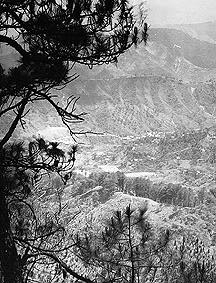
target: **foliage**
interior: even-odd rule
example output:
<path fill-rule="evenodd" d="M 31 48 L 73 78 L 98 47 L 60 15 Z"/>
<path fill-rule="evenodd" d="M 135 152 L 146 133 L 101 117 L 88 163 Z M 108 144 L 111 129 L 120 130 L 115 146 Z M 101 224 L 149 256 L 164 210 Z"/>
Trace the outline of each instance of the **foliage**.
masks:
<path fill-rule="evenodd" d="M 215 272 L 216 263 L 215 258 L 210 249 L 211 248 L 207 248 L 203 242 L 197 238 L 193 237 L 189 238 L 183 238 L 174 242 L 174 244 L 169 252 L 169 255 L 167 256 L 168 268 L 163 270 L 163 276 L 168 279 L 166 282 L 183 283 L 200 283 L 215 282 L 216 279 Z"/>
<path fill-rule="evenodd" d="M 19 57 L 17 64 L 9 66 L 6 71 L 1 64 L 0 71 L 0 112 L 1 126 L 6 120 L 9 126 L 3 128 L 1 135 L 0 146 L 1 167 L 0 176 L 0 218 L 1 222 L 0 235 L 0 265 L 5 283 L 27 282 L 30 270 L 34 267 L 35 262 L 42 257 L 50 258 L 62 266 L 62 261 L 53 253 L 61 248 L 62 234 L 61 224 L 53 213 L 51 217 L 38 217 L 31 201 L 38 190 L 38 182 L 45 174 L 51 177 L 53 173 L 57 173 L 65 183 L 70 177 L 75 158 L 76 147 L 73 147 L 67 155 L 54 141 L 47 142 L 41 139 L 26 144 L 13 141 L 13 135 L 19 124 L 23 127 L 25 126 L 25 118 L 31 108 L 44 101 L 54 109 L 75 139 L 76 132 L 70 125 L 84 120 L 84 113 L 77 113 L 75 105 L 78 99 L 72 95 L 67 99 L 65 106 L 60 106 L 52 93 L 52 88 L 62 88 L 69 82 L 77 78 L 77 74 L 68 75 L 76 62 L 90 66 L 117 61 L 118 56 L 133 45 L 147 39 L 147 31 L 148 27 L 143 21 L 143 25 L 139 31 L 133 16 L 132 8 L 126 0 L 116 0 L 112 1 L 102 0 L 95 1 L 89 0 L 78 1 L 68 0 L 64 1 L 52 0 L 31 0 L 17 1 L 3 0 L 0 4 L 0 38 L 1 48 L 9 47 L 10 51 L 16 52 Z M 83 278 L 68 268 L 67 272 L 78 278 Z"/>
<path fill-rule="evenodd" d="M 40 185 L 40 181 L 47 175 L 56 172 L 59 174 L 64 182 L 68 179 L 75 160 L 76 147 L 74 147 L 67 154 L 60 149 L 56 143 L 45 142 L 44 140 L 39 139 L 29 143 L 27 149 L 23 142 L 9 144 L 8 142 L 1 151 L 0 179 L 1 189 L 0 193 L 1 199 L 1 208 L 2 212 L 1 219 L 1 234 L 7 238 L 8 236 L 4 230 L 5 225 L 10 225 L 10 240 L 14 247 L 14 251 L 7 252 L 8 250 L 7 242 L 1 242 L 1 264 L 3 261 L 2 257 L 8 252 L 8 261 L 14 262 L 19 266 L 15 268 L 16 277 L 18 273 L 17 269 L 19 269 L 20 275 L 23 279 L 27 280 L 29 273 L 34 266 L 38 259 L 37 253 L 41 251 L 55 251 L 61 247 L 64 234 L 64 230 L 58 214 L 42 210 L 39 212 L 37 206 L 42 204 L 38 200 L 40 195 L 44 190 Z M 10 268 L 9 262 L 6 266 L 2 264 L 2 273 L 8 273 L 4 268 Z M 37 193 L 33 192 L 37 186 Z M 8 210 L 10 214 L 7 214 Z"/>
<path fill-rule="evenodd" d="M 0 143 L 0 148 L 9 140 L 19 121 L 23 126 L 26 108 L 33 102 L 42 101 L 47 101 L 51 107 L 53 107 L 61 118 L 63 123 L 68 127 L 72 135 L 74 133 L 69 126 L 70 123 L 82 121 L 84 113 L 77 114 L 75 107 L 77 99 L 72 95 L 68 100 L 65 107 L 60 107 L 51 94 L 50 90 L 55 87 L 63 86 L 70 81 L 77 78 L 77 74 L 69 76 L 69 70 L 77 63 L 88 65 L 90 67 L 96 65 L 105 63 L 116 62 L 118 56 L 133 45 L 142 40 L 146 41 L 147 37 L 147 25 L 145 24 L 138 33 L 138 28 L 134 20 L 132 9 L 126 1 L 95 1 L 37 1 L 28 0 L 17 2 L 14 4 L 10 1 L 2 1 L 0 5 L 0 30 L 2 34 L 0 38 L 2 45 L 7 44 L 19 54 L 20 58 L 18 66 L 9 69 L 7 74 L 1 66 L 0 78 L 1 84 L 0 106 L 1 104 L 0 117 L 12 113 L 15 109 L 17 112 L 6 134 Z"/>
<path fill-rule="evenodd" d="M 81 281 L 92 283 L 109 282 L 121 282 L 184 283 L 200 283 L 215 282 L 215 265 L 216 263 L 213 251 L 200 240 L 194 236 L 190 235 L 181 238 L 171 235 L 169 231 L 159 231 L 152 228 L 145 214 L 146 210 L 132 211 L 129 205 L 124 212 L 118 211 L 114 212 L 113 217 L 108 220 L 97 231 L 93 229 L 86 229 L 80 230 L 78 235 L 73 237 L 73 253 L 67 254 L 67 258 L 68 266 L 73 266 L 76 271 L 79 270 L 85 278 Z M 50 277 L 57 282 L 61 282 L 61 278 L 70 280 L 71 277 L 66 275 L 62 266 L 54 265 L 49 266 L 47 262 L 47 268 L 50 273 Z M 47 278 L 45 270 L 41 272 L 39 280 Z M 33 273 L 33 278 L 37 278 L 37 274 Z"/>
<path fill-rule="evenodd" d="M 148 198 L 161 203 L 168 204 L 181 207 L 193 207 L 197 206 L 201 204 L 208 203 L 215 204 L 215 194 L 212 188 L 208 193 L 208 190 L 204 188 L 193 190 L 192 188 L 179 184 L 167 183 L 169 184 L 161 183 L 155 183 L 148 179 L 140 177 L 130 178 L 132 177 L 127 177 L 120 171 L 115 173 L 107 172 L 98 172 L 92 173 L 87 177 L 77 174 L 73 174 L 73 179 L 70 183 L 70 187 L 71 197 L 80 196 L 85 193 L 90 191 L 96 187 L 100 186 L 102 187 L 101 194 L 99 192 L 99 199 L 100 203 L 104 203 L 110 198 L 112 197 L 113 193 L 119 191 L 139 197 Z"/>
<path fill-rule="evenodd" d="M 148 282 L 144 280 L 149 280 L 150 283 L 157 277 L 157 273 L 162 266 L 162 256 L 169 239 L 169 231 L 160 234 L 156 237 L 145 216 L 145 210 L 140 211 L 137 215 L 129 206 L 123 213 L 118 210 L 108 222 L 103 230 L 99 234 L 94 233 L 82 235 L 77 235 L 75 248 L 75 253 L 82 262 L 86 268 L 93 266 L 96 274 L 96 282 Z"/>
<path fill-rule="evenodd" d="M 122 172 L 119 171 L 115 173 L 107 172 L 95 172 L 91 173 L 88 177 L 83 176 L 79 174 L 73 173 L 73 177 L 69 182 L 70 186 L 69 184 L 71 195 L 71 196 L 76 197 L 74 196 L 79 196 L 99 186 L 103 188 L 102 193 L 100 196 L 100 203 L 104 203 L 105 202 L 112 196 L 114 192 L 119 191 L 124 191 L 125 182 L 126 178 Z"/>

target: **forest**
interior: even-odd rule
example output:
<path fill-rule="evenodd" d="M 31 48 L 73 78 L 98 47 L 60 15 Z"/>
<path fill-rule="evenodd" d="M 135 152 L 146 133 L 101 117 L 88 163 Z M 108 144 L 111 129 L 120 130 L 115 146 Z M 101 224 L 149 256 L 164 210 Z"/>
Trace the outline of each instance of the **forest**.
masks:
<path fill-rule="evenodd" d="M 215 227 L 216 215 L 215 167 L 216 159 L 214 112 L 213 108 L 215 85 L 214 80 L 209 78 L 209 70 L 201 70 L 196 66 L 189 65 L 196 70 L 195 75 L 208 78 L 208 82 L 189 81 L 177 74 L 167 64 L 174 61 L 175 52 L 170 52 L 167 63 L 159 65 L 153 57 L 158 55 L 156 46 L 150 53 L 148 14 L 145 1 L 135 6 L 126 0 L 2 0 L 0 4 L 0 282 L 5 283 L 55 282 L 118 283 L 216 283 L 215 261 L 216 232 Z M 157 37 L 163 45 L 167 42 L 165 32 L 159 29 Z M 185 49 L 190 42 L 190 37 L 186 36 Z M 192 114 L 189 104 L 195 105 Z M 203 102 L 203 93 L 209 100 Z M 184 94 L 188 93 L 188 105 Z M 214 50 L 209 42 L 209 50 Z"/>

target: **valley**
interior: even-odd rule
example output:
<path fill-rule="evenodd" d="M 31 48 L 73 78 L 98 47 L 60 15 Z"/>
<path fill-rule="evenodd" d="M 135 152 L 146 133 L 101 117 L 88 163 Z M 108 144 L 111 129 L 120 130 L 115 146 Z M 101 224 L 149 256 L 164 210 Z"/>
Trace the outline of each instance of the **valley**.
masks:
<path fill-rule="evenodd" d="M 139 193 L 128 185 L 119 188 L 119 185 L 113 185 L 114 192 L 120 191 L 129 195 L 147 197 L 142 192 L 146 186 L 154 192 L 149 198 L 158 201 L 159 190 L 163 190 L 159 202 L 180 207 L 194 207 L 201 205 L 215 205 L 215 167 L 216 159 L 215 150 L 216 128 L 216 66 L 212 60 L 213 53 L 206 52 L 207 59 L 205 67 L 195 58 L 190 57 L 192 53 L 197 54 L 197 49 L 205 50 L 207 43 L 171 27 L 172 28 L 152 29 L 149 43 L 137 47 L 122 55 L 117 64 L 95 67 L 93 71 L 85 67 L 74 66 L 74 72 L 78 73 L 80 77 L 62 89 L 59 103 L 63 104 L 70 95 L 78 96 L 77 111 L 87 113 L 85 122 L 78 125 L 77 130 L 90 133 L 76 136 L 76 141 L 72 140 L 69 134 L 54 113 L 42 105 L 38 104 L 38 110 L 31 114 L 30 119 L 26 118 L 26 130 L 20 134 L 28 137 L 30 132 L 46 139 L 58 141 L 64 148 L 75 142 L 78 142 L 78 151 L 74 170 L 74 174 L 85 183 L 89 184 L 92 174 L 110 176 L 110 182 L 116 175 L 120 174 L 127 184 L 138 181 Z M 86 196 L 90 197 L 92 189 L 100 187 L 101 183 L 94 182 L 91 186 L 86 184 L 83 188 L 75 189 L 76 193 L 82 195 L 89 192 Z M 73 182 L 65 190 L 73 196 Z M 216 50 L 216 44 L 208 42 L 209 49 Z M 103 189 L 107 192 L 109 188 L 103 186 L 97 193 L 102 193 Z"/>
<path fill-rule="evenodd" d="M 214 152 L 216 134 L 215 121 L 216 93 L 215 70 L 213 65 L 204 66 L 197 61 L 190 61 L 190 56 L 178 51 L 174 44 L 179 45 L 179 35 L 174 29 L 170 35 L 169 45 L 164 41 L 169 30 L 157 30 L 161 37 L 150 35 L 150 42 L 146 47 L 140 46 L 121 57 L 117 66 L 97 67 L 93 73 L 87 70 L 80 70 L 90 78 L 84 80 L 81 76 L 73 85 L 73 93 L 80 97 L 78 105 L 80 110 L 89 113 L 85 127 L 102 135 L 89 134 L 84 139 L 86 144 L 78 150 L 75 172 L 87 181 L 98 174 L 107 181 L 96 182 L 91 188 L 99 186 L 100 190 L 91 193 L 101 196 L 110 190 L 114 190 L 114 195 L 110 195 L 107 200 L 115 202 L 118 197 L 117 193 L 123 193 L 122 198 L 129 196 L 134 200 L 140 197 L 155 201 L 160 207 L 161 212 L 155 216 L 153 212 L 149 212 L 149 216 L 156 226 L 167 225 L 178 234 L 178 230 L 193 231 L 192 234 L 200 235 L 203 240 L 210 239 L 215 232 L 214 224 L 216 220 L 212 210 L 215 205 L 215 176 L 216 170 Z M 185 44 L 185 52 L 193 52 L 197 54 L 195 50 L 187 51 L 187 44 L 184 37 L 194 42 L 194 46 L 198 48 L 195 40 L 187 35 L 180 35 Z M 174 224 L 170 226 L 169 211 L 175 210 Z M 118 174 L 122 177 L 120 183 L 111 184 Z M 211 217 L 201 220 L 206 213 Z M 216 45 L 209 43 L 213 51 Z M 207 52 L 212 65 L 211 54 Z M 70 85 L 64 91 L 69 93 Z M 205 225 L 196 223 L 203 220 Z M 198 212 L 202 206 L 203 214 Z M 190 217 L 195 220 L 188 221 Z"/>
<path fill-rule="evenodd" d="M 71 95 L 79 98 L 75 106 L 79 113 L 86 113 L 84 122 L 72 126 L 72 130 L 78 134 L 73 139 L 55 111 L 39 101 L 26 117 L 24 130 L 19 127 L 14 136 L 29 141 L 35 138 L 40 138 L 58 143 L 62 149 L 67 149 L 72 145 L 78 145 L 75 165 L 71 173 L 72 177 L 65 186 L 59 177 L 42 181 L 43 195 L 37 197 L 41 210 L 49 208 L 54 212 L 62 209 L 62 220 L 66 225 L 69 242 L 76 233 L 83 235 L 88 232 L 92 235 L 99 233 L 116 210 L 124 211 L 129 204 L 136 212 L 144 208 L 146 217 L 157 235 L 166 229 L 170 231 L 170 240 L 172 244 L 184 237 L 188 239 L 195 237 L 201 240 L 215 257 L 216 252 L 216 140 L 216 38 L 213 27 L 216 31 L 216 23 L 212 23 L 211 31 L 204 36 L 205 32 L 198 34 L 198 26 L 175 26 L 152 29 L 150 33 L 150 39 L 146 46 L 142 44 L 122 55 L 116 64 L 97 66 L 91 70 L 84 66 L 75 65 L 72 71 L 80 77 L 58 91 L 53 89 L 53 96 L 58 94 L 60 106 L 64 104 Z M 83 274 L 87 274 L 87 268 L 71 253 L 67 260 L 78 270 L 83 269 Z M 11 118 L 6 116 L 1 126 L 0 137 L 7 129 L 7 122 Z M 61 209 L 58 203 L 61 199 Z"/>

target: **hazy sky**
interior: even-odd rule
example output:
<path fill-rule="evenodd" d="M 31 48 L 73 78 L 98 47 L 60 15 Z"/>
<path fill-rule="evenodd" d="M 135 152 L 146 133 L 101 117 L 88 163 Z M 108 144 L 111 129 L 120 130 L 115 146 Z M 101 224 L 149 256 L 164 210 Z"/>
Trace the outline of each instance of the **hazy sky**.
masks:
<path fill-rule="evenodd" d="M 148 0 L 148 5 L 150 9 L 149 12 L 148 20 L 152 25 L 157 24 L 166 24 L 187 23 L 195 23 L 199 22 L 212 21 L 216 20 L 216 0 Z M 133 0 L 138 1 L 140 0 Z"/>

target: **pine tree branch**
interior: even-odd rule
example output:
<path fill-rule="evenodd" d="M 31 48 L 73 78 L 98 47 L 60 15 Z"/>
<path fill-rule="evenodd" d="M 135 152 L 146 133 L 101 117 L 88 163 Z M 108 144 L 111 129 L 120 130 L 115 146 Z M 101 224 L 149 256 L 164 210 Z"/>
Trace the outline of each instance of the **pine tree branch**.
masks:
<path fill-rule="evenodd" d="M 6 113 L 20 106 L 21 104 L 22 106 L 23 100 L 22 100 L 12 106 L 5 109 L 1 111 L 0 112 L 0 117 Z"/>
<path fill-rule="evenodd" d="M 3 35 L 0 35 L 0 42 L 5 43 L 6 43 L 16 50 L 17 51 L 18 51 L 21 56 L 24 57 L 28 57 L 29 55 L 27 51 L 26 52 L 19 43 L 11 38 Z"/>
<path fill-rule="evenodd" d="M 15 119 L 14 120 L 11 125 L 8 131 L 4 137 L 0 142 L 0 149 L 3 148 L 3 147 L 8 141 L 11 137 L 17 126 L 19 121 L 22 117 L 22 115 L 27 104 L 30 96 L 31 91 L 30 90 L 28 94 L 22 101 L 22 103 L 19 109 Z"/>
<path fill-rule="evenodd" d="M 92 280 L 85 277 L 81 275 L 80 275 L 74 271 L 65 263 L 55 255 L 52 253 L 42 253 L 42 255 L 46 256 L 52 259 L 57 263 L 68 273 L 77 279 L 87 283 L 94 283 L 96 282 Z"/>

